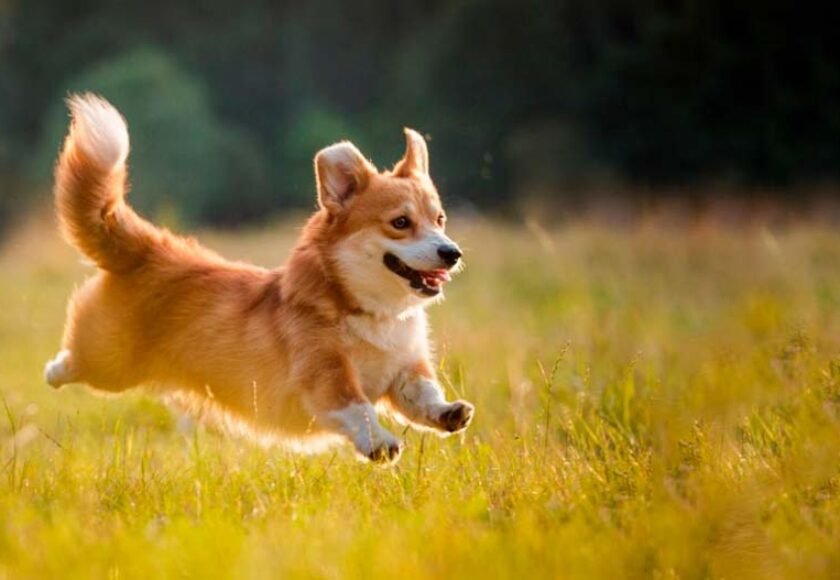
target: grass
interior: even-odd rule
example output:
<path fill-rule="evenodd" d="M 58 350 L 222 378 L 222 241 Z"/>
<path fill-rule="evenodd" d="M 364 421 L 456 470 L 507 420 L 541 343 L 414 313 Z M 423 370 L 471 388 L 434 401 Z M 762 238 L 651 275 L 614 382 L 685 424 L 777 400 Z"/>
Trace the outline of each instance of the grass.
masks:
<path fill-rule="evenodd" d="M 446 389 L 477 404 L 477 418 L 465 436 L 443 440 L 408 431 L 405 454 L 397 468 L 386 470 L 358 463 L 347 448 L 316 457 L 302 457 L 200 429 L 182 430 L 168 408 L 139 394 L 105 399 L 76 386 L 55 393 L 41 379 L 42 366 L 58 347 L 67 294 L 89 271 L 56 238 L 49 221 L 36 220 L 11 236 L 0 258 L 0 578 L 295 577 L 436 578 L 440 577 L 659 578 L 837 577 L 840 562 L 840 233 L 805 224 L 780 231 L 699 228 L 684 230 L 640 226 L 614 231 L 602 226 L 571 224 L 552 230 L 456 220 L 455 236 L 467 250 L 468 268 L 448 289 L 448 301 L 431 312 Z M 254 231 L 200 236 L 226 255 L 270 264 L 282 262 L 295 226 L 285 225 Z"/>

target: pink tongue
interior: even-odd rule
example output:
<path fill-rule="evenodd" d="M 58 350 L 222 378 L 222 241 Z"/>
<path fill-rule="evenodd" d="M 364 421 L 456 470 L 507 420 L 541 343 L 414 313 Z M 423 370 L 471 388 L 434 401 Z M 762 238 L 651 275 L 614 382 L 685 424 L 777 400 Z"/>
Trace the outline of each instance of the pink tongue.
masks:
<path fill-rule="evenodd" d="M 422 271 L 420 273 L 426 285 L 432 287 L 439 287 L 442 283 L 450 280 L 450 276 L 448 271 L 444 269 L 436 269 L 438 270 Z"/>

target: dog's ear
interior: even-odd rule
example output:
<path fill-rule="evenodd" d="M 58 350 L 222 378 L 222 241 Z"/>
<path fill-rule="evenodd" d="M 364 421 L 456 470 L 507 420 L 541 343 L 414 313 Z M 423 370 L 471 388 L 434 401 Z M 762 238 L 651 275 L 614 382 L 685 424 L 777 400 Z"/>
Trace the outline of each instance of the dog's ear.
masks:
<path fill-rule="evenodd" d="M 331 213 L 338 213 L 352 196 L 365 188 L 371 174 L 376 172 L 375 168 L 351 142 L 344 141 L 323 149 L 316 155 L 314 159 L 319 205 Z"/>
<path fill-rule="evenodd" d="M 427 174 L 429 173 L 429 164 L 428 151 L 425 139 L 416 131 L 406 127 L 404 130 L 406 138 L 406 151 L 403 159 L 398 162 L 393 171 L 394 175 L 402 177 L 407 177 L 416 172 Z"/>

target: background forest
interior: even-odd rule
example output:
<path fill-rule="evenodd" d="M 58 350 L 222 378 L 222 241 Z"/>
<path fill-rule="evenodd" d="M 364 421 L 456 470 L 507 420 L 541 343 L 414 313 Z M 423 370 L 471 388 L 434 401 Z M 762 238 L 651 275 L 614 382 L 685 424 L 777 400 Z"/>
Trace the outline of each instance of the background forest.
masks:
<path fill-rule="evenodd" d="M 133 143 L 134 203 L 144 211 L 190 223 L 236 224 L 292 207 L 312 207 L 311 157 L 318 148 L 345 137 L 354 141 L 381 167 L 391 165 L 402 152 L 402 125 L 417 127 L 431 139 L 434 177 L 450 203 L 505 210 L 522 200 L 537 199 L 582 203 L 597 190 L 644 191 L 646 195 L 683 195 L 686 189 L 711 182 L 727 184 L 747 196 L 759 189 L 782 197 L 798 190 L 789 186 L 829 183 L 840 172 L 840 79 L 833 18 L 786 3 L 705 1 L 658 2 L 534 0 L 280 1 L 81 0 L 0 0 L 0 222 L 7 222 L 19 199 L 46 198 L 52 163 L 67 121 L 62 99 L 69 91 L 94 90 L 111 99 L 129 120 Z"/>

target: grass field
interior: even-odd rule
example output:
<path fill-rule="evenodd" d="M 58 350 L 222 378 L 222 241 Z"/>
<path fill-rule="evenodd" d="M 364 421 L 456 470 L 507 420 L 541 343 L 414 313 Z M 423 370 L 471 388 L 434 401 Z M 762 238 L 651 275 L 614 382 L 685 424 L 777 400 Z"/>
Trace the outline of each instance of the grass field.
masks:
<path fill-rule="evenodd" d="M 405 453 L 397 468 L 383 469 L 357 462 L 348 448 L 315 457 L 296 456 L 202 429 L 184 430 L 166 407 L 140 394 L 104 399 L 76 386 L 53 392 L 41 379 L 42 365 L 58 348 L 67 294 L 89 271 L 57 238 L 49 219 L 36 219 L 11 236 L 0 255 L 0 578 L 312 577 L 417 578 L 463 577 L 540 578 L 636 577 L 653 578 L 837 577 L 840 572 L 840 232 L 802 225 L 785 230 L 637 227 L 620 229 L 573 223 L 549 232 L 538 226 L 505 226 L 455 219 L 452 230 L 467 252 L 467 269 L 450 285 L 447 303 L 432 309 L 434 333 L 447 389 L 477 404 L 477 417 L 465 436 L 443 440 L 407 431 Z M 202 241 L 230 256 L 270 264 L 282 262 L 297 227 L 286 223 L 257 231 L 201 235 Z"/>

